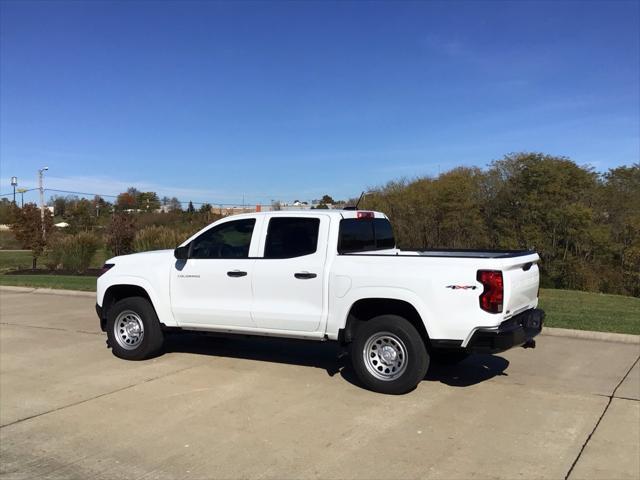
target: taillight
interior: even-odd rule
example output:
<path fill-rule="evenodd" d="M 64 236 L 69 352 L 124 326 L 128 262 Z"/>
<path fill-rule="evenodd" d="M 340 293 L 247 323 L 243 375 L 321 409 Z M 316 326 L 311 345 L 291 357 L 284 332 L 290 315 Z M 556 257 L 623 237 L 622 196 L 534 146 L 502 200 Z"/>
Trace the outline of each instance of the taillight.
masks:
<path fill-rule="evenodd" d="M 104 274 L 105 273 L 115 265 L 116 264 L 109 263 L 105 263 L 99 272 L 98 277 Z"/>
<path fill-rule="evenodd" d="M 375 215 L 374 216 L 374 212 L 368 211 L 358 211 L 357 214 L 357 219 L 373 219 Z"/>
<path fill-rule="evenodd" d="M 479 270 L 477 274 L 477 280 L 483 284 L 484 290 L 479 298 L 480 304 L 480 308 L 490 313 L 501 313 L 503 309 L 504 289 L 502 271 L 484 270 Z"/>

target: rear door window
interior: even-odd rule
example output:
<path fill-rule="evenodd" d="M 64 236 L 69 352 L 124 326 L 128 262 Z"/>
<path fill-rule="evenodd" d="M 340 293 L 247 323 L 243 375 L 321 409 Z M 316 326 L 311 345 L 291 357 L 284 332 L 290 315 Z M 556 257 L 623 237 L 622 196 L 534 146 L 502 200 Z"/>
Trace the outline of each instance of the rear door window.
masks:
<path fill-rule="evenodd" d="M 320 218 L 290 217 L 276 217 L 270 219 L 267 234 L 265 246 L 264 258 L 291 258 L 309 255 L 315 253 L 317 249 Z"/>

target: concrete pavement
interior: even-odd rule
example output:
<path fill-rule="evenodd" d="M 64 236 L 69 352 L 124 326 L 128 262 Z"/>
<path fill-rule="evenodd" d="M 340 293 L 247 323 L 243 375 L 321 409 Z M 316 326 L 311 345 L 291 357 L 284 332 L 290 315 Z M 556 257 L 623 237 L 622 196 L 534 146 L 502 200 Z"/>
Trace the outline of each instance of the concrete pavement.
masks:
<path fill-rule="evenodd" d="M 99 331 L 92 298 L 0 291 L 0 474 L 5 478 L 312 478 L 620 478 L 640 478 L 640 345 L 556 337 L 541 337 L 535 350 L 516 349 L 496 356 L 475 356 L 455 367 L 434 367 L 415 392 L 399 397 L 382 396 L 361 389 L 337 359 L 334 345 L 277 340 L 180 335 L 169 342 L 167 354 L 145 362 L 126 362 L 113 357 L 105 345 L 105 336 Z"/>

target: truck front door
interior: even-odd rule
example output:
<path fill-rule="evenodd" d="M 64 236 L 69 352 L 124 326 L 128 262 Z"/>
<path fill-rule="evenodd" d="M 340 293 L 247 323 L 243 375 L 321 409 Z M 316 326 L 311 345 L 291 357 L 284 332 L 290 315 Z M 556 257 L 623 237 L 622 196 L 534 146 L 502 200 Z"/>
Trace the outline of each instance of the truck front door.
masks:
<path fill-rule="evenodd" d="M 256 228 L 256 218 L 229 221 L 215 226 L 202 233 L 191 242 L 188 260 L 176 260 L 172 267 L 171 278 L 171 303 L 174 316 L 180 326 L 228 326 L 251 327 L 255 326 L 251 316 L 252 287 L 251 283 L 256 260 L 249 255 L 253 242 L 259 242 L 253 233 Z"/>

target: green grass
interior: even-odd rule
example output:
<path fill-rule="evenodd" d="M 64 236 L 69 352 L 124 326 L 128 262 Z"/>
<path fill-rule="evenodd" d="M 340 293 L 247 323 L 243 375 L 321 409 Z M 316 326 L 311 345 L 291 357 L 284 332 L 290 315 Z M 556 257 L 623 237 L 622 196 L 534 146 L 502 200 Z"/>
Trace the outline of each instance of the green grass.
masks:
<path fill-rule="evenodd" d="M 633 334 L 640 335 L 640 298 L 566 290 L 541 289 L 540 298 L 540 308 L 544 309 L 546 313 L 545 325 L 551 327 Z"/>
<path fill-rule="evenodd" d="M 20 244 L 15 237 L 15 235 L 9 230 L 0 230 L 0 249 L 20 249 L 22 248 Z"/>
<path fill-rule="evenodd" d="M 32 265 L 32 259 L 30 250 L 12 251 L 6 251 L 0 250 L 0 273 L 8 273 L 12 270 L 25 269 L 30 269 Z M 94 256 L 90 266 L 92 268 L 100 268 L 104 264 L 106 259 L 110 258 L 112 255 L 104 249 L 99 249 Z M 38 259 L 37 266 L 39 268 L 45 268 L 46 257 L 42 257 Z"/>
<path fill-rule="evenodd" d="M 6 274 L 0 276 L 0 285 L 23 286 L 27 287 L 61 289 L 72 290 L 92 291 L 96 290 L 96 277 L 88 277 L 64 275 L 14 275 Z"/>
<path fill-rule="evenodd" d="M 32 262 L 31 252 L 29 250 L 15 251 L 4 251 L 0 250 L 0 273 L 5 272 L 10 270 L 25 269 L 31 268 Z"/>

